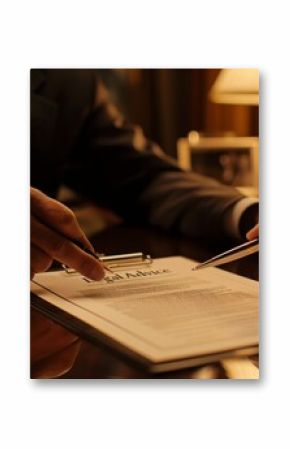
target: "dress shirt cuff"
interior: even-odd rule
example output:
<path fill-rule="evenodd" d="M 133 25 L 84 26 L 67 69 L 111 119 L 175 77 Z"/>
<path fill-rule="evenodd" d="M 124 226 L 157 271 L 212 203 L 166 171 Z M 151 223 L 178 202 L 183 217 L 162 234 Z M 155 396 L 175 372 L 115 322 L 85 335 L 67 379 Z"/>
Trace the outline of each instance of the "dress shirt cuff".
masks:
<path fill-rule="evenodd" d="M 258 214 L 258 206 L 259 202 L 257 198 L 252 198 L 248 197 L 240 200 L 230 209 L 225 213 L 224 220 L 224 228 L 227 234 L 236 239 L 240 239 L 245 237 L 241 233 L 241 229 L 240 222 L 241 224 L 241 219 L 245 212 L 253 206 L 257 206 L 257 216 Z M 249 223 L 249 229 L 253 225 L 257 223 Z"/>

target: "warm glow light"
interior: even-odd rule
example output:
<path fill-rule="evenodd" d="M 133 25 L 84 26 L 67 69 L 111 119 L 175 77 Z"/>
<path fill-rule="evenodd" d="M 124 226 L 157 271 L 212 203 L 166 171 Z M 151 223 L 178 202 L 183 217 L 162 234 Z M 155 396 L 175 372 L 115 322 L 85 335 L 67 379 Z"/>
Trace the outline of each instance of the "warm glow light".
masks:
<path fill-rule="evenodd" d="M 191 146 L 193 146 L 197 145 L 200 139 L 200 136 L 198 132 L 196 131 L 190 131 L 188 135 L 189 142 Z"/>
<path fill-rule="evenodd" d="M 223 69 L 218 76 L 209 94 L 211 101 L 224 104 L 236 104 L 259 105 L 259 73 L 258 69 Z"/>

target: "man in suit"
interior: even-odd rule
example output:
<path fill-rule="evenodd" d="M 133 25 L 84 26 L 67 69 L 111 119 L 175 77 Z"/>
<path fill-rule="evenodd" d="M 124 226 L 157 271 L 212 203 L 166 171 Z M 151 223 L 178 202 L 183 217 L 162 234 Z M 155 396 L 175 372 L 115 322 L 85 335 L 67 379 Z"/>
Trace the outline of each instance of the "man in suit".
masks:
<path fill-rule="evenodd" d="M 96 70 L 56 70 L 31 70 L 31 77 L 31 266 L 32 274 L 47 269 L 54 259 L 67 264 L 93 279 L 100 279 L 103 275 L 103 270 L 96 260 L 67 240 L 64 236 L 77 239 L 90 249 L 90 244 L 79 227 L 72 213 L 54 199 L 61 184 L 65 184 L 100 205 L 110 209 L 128 221 L 152 224 L 164 229 L 175 230 L 189 236 L 217 238 L 227 236 L 244 239 L 247 231 L 257 223 L 257 200 L 243 197 L 236 189 L 221 184 L 211 179 L 183 171 L 152 142 L 145 138 L 140 128 L 130 125 L 109 101 L 108 94 Z"/>
<path fill-rule="evenodd" d="M 172 159 L 166 156 L 156 144 L 145 138 L 140 128 L 129 124 L 109 101 L 108 94 L 96 70 L 35 70 L 31 72 L 31 278 L 35 273 L 47 270 L 54 260 L 64 263 L 93 279 L 100 280 L 104 275 L 104 269 L 96 259 L 72 243 L 71 239 L 77 240 L 89 249 L 94 250 L 82 231 L 73 213 L 66 207 L 55 199 L 61 185 L 65 184 L 101 206 L 112 210 L 127 221 L 152 224 L 166 230 L 175 230 L 188 236 L 218 238 L 226 236 L 243 240 L 247 232 L 257 223 L 258 215 L 257 200 L 243 197 L 236 189 L 221 184 L 214 180 L 181 170 Z M 37 318 L 32 318 L 32 343 L 37 341 L 37 346 L 32 348 L 32 358 L 39 361 L 47 351 L 47 340 L 51 332 L 59 336 L 58 341 L 64 340 L 64 346 L 75 342 L 75 337 L 50 323 L 48 332 L 43 333 L 43 325 L 38 326 Z M 257 228 L 250 233 L 250 239 L 257 235 Z M 43 341 L 38 335 L 45 335 Z"/>

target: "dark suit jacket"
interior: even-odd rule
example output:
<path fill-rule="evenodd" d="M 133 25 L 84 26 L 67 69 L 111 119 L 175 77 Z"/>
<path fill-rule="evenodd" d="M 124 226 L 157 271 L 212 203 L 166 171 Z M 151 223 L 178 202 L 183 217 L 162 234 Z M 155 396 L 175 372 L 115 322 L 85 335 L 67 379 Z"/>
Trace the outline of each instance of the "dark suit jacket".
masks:
<path fill-rule="evenodd" d="M 31 185 L 41 190 L 51 196 L 55 196 L 61 184 L 65 184 L 103 207 L 109 208 L 127 220 L 151 223 L 167 229 L 176 229 L 188 235 L 216 236 L 223 233 L 223 219 L 225 212 L 243 197 L 238 191 L 210 179 L 182 171 L 173 160 L 164 155 L 159 147 L 145 138 L 140 128 L 133 126 L 127 122 L 109 101 L 107 91 L 99 78 L 96 70 L 81 69 L 77 70 L 57 69 L 44 70 L 32 69 L 31 74 Z"/>

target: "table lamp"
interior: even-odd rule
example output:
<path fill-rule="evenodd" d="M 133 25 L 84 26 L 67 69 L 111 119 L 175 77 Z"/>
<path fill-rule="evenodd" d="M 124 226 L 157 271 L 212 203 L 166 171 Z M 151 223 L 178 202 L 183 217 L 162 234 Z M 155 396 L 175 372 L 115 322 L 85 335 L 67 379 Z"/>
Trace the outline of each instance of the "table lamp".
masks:
<path fill-rule="evenodd" d="M 222 69 L 212 87 L 209 94 L 210 100 L 215 103 L 239 105 L 252 105 L 254 106 L 259 104 L 259 69 Z"/>

